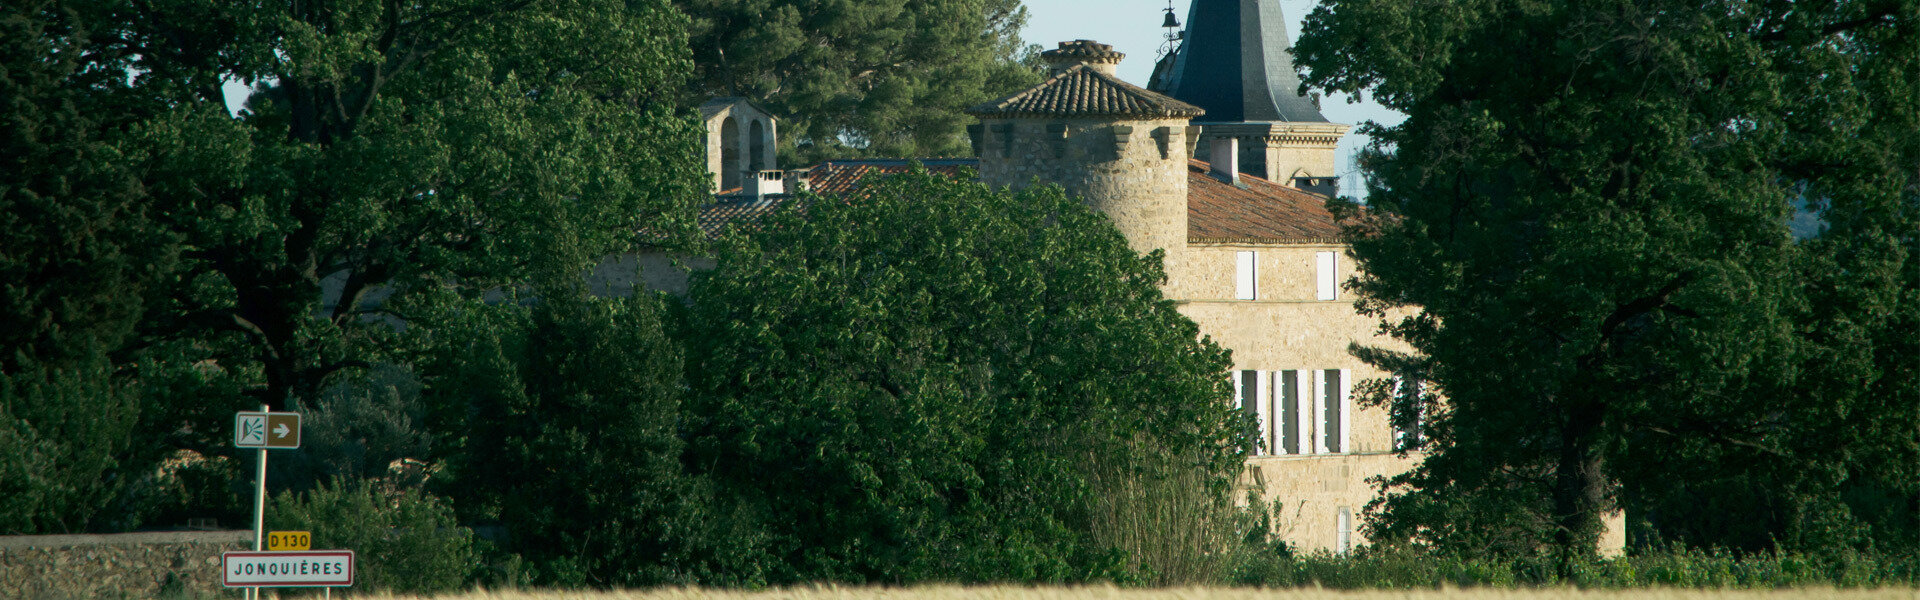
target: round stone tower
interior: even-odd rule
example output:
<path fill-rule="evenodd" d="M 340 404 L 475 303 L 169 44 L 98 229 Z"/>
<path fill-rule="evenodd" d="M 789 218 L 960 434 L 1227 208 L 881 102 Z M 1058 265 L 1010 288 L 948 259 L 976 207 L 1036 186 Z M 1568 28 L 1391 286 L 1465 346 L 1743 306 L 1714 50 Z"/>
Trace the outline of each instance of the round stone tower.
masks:
<path fill-rule="evenodd" d="M 1136 251 L 1166 249 L 1170 262 L 1185 247 L 1187 238 L 1188 161 L 1197 132 L 1190 127 L 1190 120 L 1205 113 L 1197 107 L 1124 82 L 1113 74 L 1124 55 L 1096 42 L 1077 39 L 1042 54 L 1052 67 L 1052 75 L 1038 86 L 967 110 L 982 121 L 970 129 L 985 184 L 1021 188 L 1035 182 L 1056 184 L 1108 215 Z"/>

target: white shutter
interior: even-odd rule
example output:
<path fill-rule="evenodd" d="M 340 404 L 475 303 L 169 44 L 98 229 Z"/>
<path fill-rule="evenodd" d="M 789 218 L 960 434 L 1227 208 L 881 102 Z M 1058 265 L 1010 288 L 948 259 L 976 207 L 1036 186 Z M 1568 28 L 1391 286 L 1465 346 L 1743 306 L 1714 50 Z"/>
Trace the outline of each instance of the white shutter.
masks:
<path fill-rule="evenodd" d="M 1236 300 L 1257 300 L 1257 287 L 1258 253 L 1251 251 L 1236 252 Z"/>
<path fill-rule="evenodd" d="M 1316 252 L 1317 300 L 1329 301 L 1338 299 L 1337 252 L 1332 252 Z"/>
<path fill-rule="evenodd" d="M 1312 393 L 1306 397 L 1304 404 L 1312 409 L 1311 422 L 1314 428 L 1309 438 L 1315 454 L 1328 453 L 1325 418 L 1326 414 L 1324 410 L 1324 395 L 1327 388 L 1326 371 L 1322 369 L 1311 370 L 1313 384 L 1311 389 Z"/>
<path fill-rule="evenodd" d="M 1339 415 L 1338 440 L 1339 447 L 1336 452 L 1353 452 L 1350 443 L 1351 423 L 1352 419 L 1351 410 L 1352 405 L 1351 398 L 1352 381 L 1351 370 L 1341 368 L 1338 372 L 1339 381 L 1337 398 Z"/>
<path fill-rule="evenodd" d="M 1289 419 L 1286 413 L 1289 400 L 1287 392 L 1288 371 L 1274 371 L 1271 378 L 1272 384 L 1270 400 L 1272 419 L 1271 434 L 1273 454 L 1278 455 L 1292 454 L 1286 443 L 1294 419 Z"/>
<path fill-rule="evenodd" d="M 1352 534 L 1353 530 L 1351 512 L 1349 507 L 1342 506 L 1337 509 L 1336 518 L 1336 527 L 1337 535 L 1335 553 L 1340 554 L 1346 554 L 1352 549 Z"/>

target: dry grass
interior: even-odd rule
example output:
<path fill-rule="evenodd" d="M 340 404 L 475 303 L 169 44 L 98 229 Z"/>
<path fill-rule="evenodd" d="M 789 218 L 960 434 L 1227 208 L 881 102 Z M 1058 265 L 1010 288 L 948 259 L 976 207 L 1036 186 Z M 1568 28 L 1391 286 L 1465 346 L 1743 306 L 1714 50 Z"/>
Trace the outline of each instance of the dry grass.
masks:
<path fill-rule="evenodd" d="M 607 592 L 571 591 L 521 591 L 501 592 L 479 591 L 430 597 L 434 600 L 1629 600 L 1920 600 L 1920 589 L 1838 590 L 1826 587 L 1784 590 L 1741 590 L 1653 589 L 1610 591 L 1586 591 L 1568 588 L 1506 590 L 1464 589 L 1383 591 L 1340 591 L 1313 589 L 1272 590 L 1227 588 L 1125 589 L 1110 587 L 932 587 L 898 588 L 824 586 L 760 591 L 725 591 L 682 588 Z M 376 595 L 355 597 L 385 600 L 425 600 L 429 597 Z"/>

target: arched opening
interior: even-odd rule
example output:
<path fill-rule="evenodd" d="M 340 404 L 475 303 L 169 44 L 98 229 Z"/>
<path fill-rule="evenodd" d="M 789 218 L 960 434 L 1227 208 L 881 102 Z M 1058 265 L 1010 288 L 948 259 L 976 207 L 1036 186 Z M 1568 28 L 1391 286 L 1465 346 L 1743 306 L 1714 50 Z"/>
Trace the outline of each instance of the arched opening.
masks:
<path fill-rule="evenodd" d="M 769 168 L 765 156 L 768 145 L 767 129 L 763 122 L 757 119 L 751 122 L 749 129 L 750 150 L 749 155 L 750 171 L 756 173 Z"/>
<path fill-rule="evenodd" d="M 743 164 L 741 158 L 741 133 L 737 121 L 732 117 L 727 117 L 721 125 L 721 191 L 738 189 L 742 187 Z"/>

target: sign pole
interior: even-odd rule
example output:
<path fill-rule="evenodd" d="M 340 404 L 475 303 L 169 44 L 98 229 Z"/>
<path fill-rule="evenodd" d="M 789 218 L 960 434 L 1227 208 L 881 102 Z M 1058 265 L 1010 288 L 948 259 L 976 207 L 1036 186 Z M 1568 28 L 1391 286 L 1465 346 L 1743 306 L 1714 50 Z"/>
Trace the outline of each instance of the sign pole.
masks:
<path fill-rule="evenodd" d="M 262 447 L 257 450 L 258 461 L 257 480 L 254 513 L 254 551 L 258 552 L 263 550 L 265 488 L 265 479 L 267 475 L 267 461 L 268 453 L 267 448 Z M 250 587 L 248 595 L 254 600 L 260 599 L 260 587 Z M 269 412 L 269 405 L 262 403 L 261 412 Z"/>

